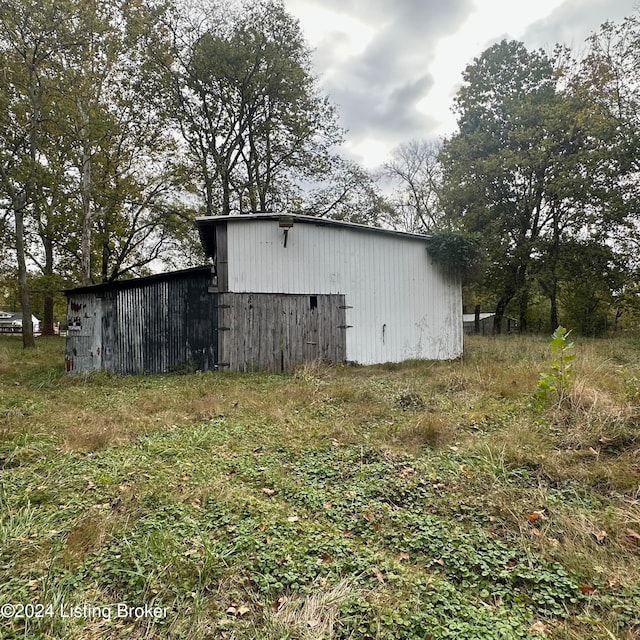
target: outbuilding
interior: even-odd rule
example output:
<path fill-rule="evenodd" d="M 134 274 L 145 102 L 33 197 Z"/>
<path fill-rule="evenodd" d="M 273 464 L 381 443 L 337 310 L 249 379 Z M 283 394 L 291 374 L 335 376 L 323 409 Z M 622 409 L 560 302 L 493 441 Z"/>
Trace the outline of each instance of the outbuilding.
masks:
<path fill-rule="evenodd" d="M 22 333 L 23 327 L 23 316 L 22 312 L 14 312 L 0 311 L 0 333 Z M 40 320 L 34 315 L 32 315 L 31 322 L 34 335 L 40 335 Z"/>
<path fill-rule="evenodd" d="M 287 371 L 303 363 L 318 360 L 369 364 L 417 359 L 454 359 L 463 353 L 461 286 L 458 276 L 433 263 L 427 251 L 427 237 L 344 222 L 297 215 L 256 214 L 248 216 L 206 217 L 197 220 L 201 241 L 213 264 L 194 269 L 67 291 L 69 315 L 66 359 L 69 372 L 101 368 L 126 373 L 169 371 L 181 367 L 200 369 Z"/>
<path fill-rule="evenodd" d="M 479 314 L 476 324 L 476 315 L 472 313 L 471 314 L 463 313 L 463 324 L 464 332 L 467 334 L 493 335 L 494 331 L 494 325 L 495 313 L 492 312 L 488 313 L 484 312 Z M 505 334 L 517 331 L 517 321 L 513 318 L 506 316 L 502 317 L 501 333 Z"/>

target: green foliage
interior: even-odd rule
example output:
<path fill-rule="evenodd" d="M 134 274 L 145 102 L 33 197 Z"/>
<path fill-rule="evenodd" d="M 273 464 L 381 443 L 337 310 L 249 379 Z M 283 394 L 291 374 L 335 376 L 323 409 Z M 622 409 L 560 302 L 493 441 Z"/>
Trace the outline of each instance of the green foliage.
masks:
<path fill-rule="evenodd" d="M 549 371 L 540 373 L 535 398 L 536 405 L 540 407 L 547 406 L 552 400 L 557 404 L 561 404 L 570 390 L 573 377 L 572 363 L 575 358 L 573 351 L 574 342 L 566 342 L 570 332 L 560 325 L 553 333 L 549 346 L 551 353 L 551 360 L 549 364 Z"/>
<path fill-rule="evenodd" d="M 443 267 L 458 273 L 468 280 L 473 271 L 478 268 L 484 255 L 479 233 L 474 233 L 459 231 L 440 230 L 432 233 L 427 241 L 427 249 L 433 261 Z"/>
<path fill-rule="evenodd" d="M 175 80 L 175 115 L 189 148 L 188 160 L 194 167 L 195 187 L 203 194 L 205 215 L 212 215 L 285 209 L 294 196 L 299 195 L 293 184 L 298 177 L 309 179 L 326 171 L 329 147 L 341 140 L 342 132 L 338 126 L 335 108 L 320 91 L 312 72 L 310 54 L 297 21 L 289 14 L 280 0 L 266 0 L 248 3 L 207 18 L 195 29 L 186 15 L 181 18 L 187 23 L 174 26 L 188 45 L 177 55 L 180 63 Z"/>
<path fill-rule="evenodd" d="M 516 310 L 521 330 L 526 330 L 532 293 L 536 288 L 546 296 L 550 329 L 558 326 L 560 316 L 571 320 L 576 330 L 592 336 L 605 332 L 616 295 L 637 280 L 639 235 L 633 216 L 640 198 L 636 176 L 640 133 L 637 92 L 640 21 L 636 15 L 617 25 L 607 23 L 588 40 L 588 53 L 578 63 L 559 45 L 552 54 L 526 49 L 521 42 L 503 41 L 488 48 L 465 69 L 462 86 L 455 99 L 459 130 L 445 142 L 440 157 L 443 169 L 443 201 L 455 226 L 480 233 L 489 257 L 483 277 L 483 296 L 478 303 L 494 302 L 499 314 L 509 305 Z M 593 271 L 585 278 L 585 267 Z M 585 261 L 586 250 L 592 255 Z"/>
<path fill-rule="evenodd" d="M 278 640 L 313 636 L 348 640 L 481 638 L 491 640 L 532 637 L 532 625 L 544 626 L 559 637 L 606 637 L 605 630 L 622 637 L 639 622 L 637 579 L 640 569 L 635 549 L 637 475 L 631 469 L 629 486 L 614 493 L 602 483 L 607 470 L 610 483 L 620 477 L 625 454 L 638 455 L 634 438 L 616 444 L 616 455 L 575 460 L 562 435 L 540 427 L 541 415 L 527 406 L 543 343 L 538 338 L 470 339 L 464 361 L 453 363 L 405 363 L 384 367 L 307 368 L 294 376 L 224 374 L 70 378 L 50 364 L 61 360 L 61 342 L 42 340 L 35 351 L 23 353 L 17 341 L 4 337 L 0 348 L 0 601 L 63 604 L 151 603 L 168 609 L 167 618 L 104 621 L 99 632 L 115 640 L 138 635 L 196 640 L 213 635 Z M 630 341 L 586 343 L 599 352 L 597 380 L 617 388 L 615 399 L 625 407 L 637 396 L 639 346 Z M 97 621 L 54 618 L 0 620 L 2 637 L 79 639 L 92 632 Z M 450 432 L 452 446 L 434 448 L 402 439 L 438 415 Z M 558 330 L 552 370 L 562 371 L 568 334 Z M 612 352 L 624 357 L 624 372 L 608 371 Z M 552 466 L 563 454 L 574 471 Z M 596 439 L 613 435 L 599 430 Z"/>

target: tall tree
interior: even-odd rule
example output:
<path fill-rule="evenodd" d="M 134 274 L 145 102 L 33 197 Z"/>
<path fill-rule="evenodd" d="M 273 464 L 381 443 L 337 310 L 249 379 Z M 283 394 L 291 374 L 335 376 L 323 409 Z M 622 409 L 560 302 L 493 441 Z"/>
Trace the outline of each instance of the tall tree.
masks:
<path fill-rule="evenodd" d="M 395 219 L 394 213 L 390 204 L 381 192 L 373 176 L 358 164 L 333 154 L 326 163 L 320 179 L 314 180 L 314 188 L 306 190 L 297 203 L 292 201 L 292 208 L 297 209 L 303 214 L 353 222 L 361 224 L 376 225 Z"/>
<path fill-rule="evenodd" d="M 50 97 L 60 55 L 73 49 L 76 42 L 75 24 L 69 23 L 64 4 L 47 1 L 43 3 L 30 0 L 8 0 L 0 6 L 0 129 L 0 186 L 3 198 L 13 213 L 15 247 L 21 305 L 23 316 L 23 347 L 35 346 L 31 323 L 32 309 L 27 286 L 27 244 L 25 224 L 36 203 L 38 186 L 46 178 L 47 167 L 42 154 L 44 124 L 50 117 Z"/>
<path fill-rule="evenodd" d="M 298 22 L 287 13 L 281 0 L 264 0 L 246 3 L 238 10 L 227 9 L 228 13 L 212 23 L 207 23 L 189 39 L 184 29 L 176 31 L 178 57 L 181 62 L 175 77 L 176 115 L 190 156 L 196 167 L 204 198 L 204 212 L 209 215 L 262 211 L 280 207 L 295 194 L 294 178 L 307 177 L 319 168 L 318 159 L 325 160 L 331 146 L 340 140 L 342 131 L 337 127 L 335 109 L 320 92 L 311 70 L 310 53 L 305 44 Z"/>
<path fill-rule="evenodd" d="M 391 181 L 394 188 L 391 198 L 391 203 L 394 210 L 394 219 L 389 221 L 395 226 L 404 230 L 414 232 L 429 232 L 443 225 L 443 209 L 441 200 L 442 182 L 441 167 L 438 158 L 441 146 L 439 142 L 428 140 L 414 140 L 402 144 L 393 151 L 390 160 L 383 165 L 381 176 Z"/>
<path fill-rule="evenodd" d="M 61 137 L 70 142 L 69 168 L 77 178 L 74 194 L 78 213 L 75 253 L 79 261 L 83 283 L 113 280 L 156 259 L 164 249 L 172 231 L 180 223 L 172 202 L 175 183 L 175 140 L 169 129 L 165 99 L 169 86 L 167 73 L 169 45 L 161 18 L 164 13 L 164 6 L 144 2 L 122 3 L 112 2 L 82 2 L 82 18 L 87 34 L 73 55 L 65 59 L 64 86 L 74 86 L 72 93 L 60 95 L 59 104 L 65 122 Z"/>
<path fill-rule="evenodd" d="M 606 242 L 625 263 L 626 279 L 621 288 L 627 291 L 637 290 L 640 280 L 640 220 L 636 212 L 640 209 L 640 13 L 636 13 L 617 24 L 607 22 L 587 40 L 587 52 L 571 78 L 568 89 L 587 104 L 589 108 L 587 124 L 591 138 L 598 141 L 597 163 L 589 168 L 590 179 L 597 187 L 589 207 L 599 210 L 602 217 L 604 234 L 600 242 Z M 633 298 L 620 291 L 616 294 L 626 299 L 625 308 L 633 308 L 628 304 Z"/>
<path fill-rule="evenodd" d="M 521 330 L 526 330 L 528 303 L 535 274 L 536 258 L 542 251 L 553 259 L 563 236 L 586 225 L 581 206 L 587 196 L 588 177 L 585 170 L 585 157 L 590 151 L 590 142 L 581 124 L 582 104 L 562 93 L 559 83 L 561 76 L 556 62 L 562 52 L 550 56 L 541 51 L 528 51 L 521 42 L 504 41 L 489 48 L 465 70 L 463 85 L 456 98 L 459 132 L 446 141 L 440 157 L 443 164 L 447 205 L 451 216 L 456 217 L 461 228 L 481 233 L 490 259 L 485 281 L 496 293 L 495 331 L 499 331 L 506 308 L 513 300 L 517 306 Z M 554 276 L 549 279 L 548 295 L 557 300 L 557 288 L 552 284 Z"/>

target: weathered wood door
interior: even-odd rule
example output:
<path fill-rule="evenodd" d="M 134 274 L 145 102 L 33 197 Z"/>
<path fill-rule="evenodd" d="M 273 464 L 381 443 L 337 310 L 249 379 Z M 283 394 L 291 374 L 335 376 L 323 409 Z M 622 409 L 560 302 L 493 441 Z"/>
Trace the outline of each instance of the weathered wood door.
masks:
<path fill-rule="evenodd" d="M 306 295 L 282 294 L 223 293 L 219 295 L 218 318 L 219 367 L 237 371 L 266 370 L 277 372 L 288 371 L 304 363 L 319 360 L 330 362 L 344 361 L 346 357 L 345 297 L 341 294 Z"/>

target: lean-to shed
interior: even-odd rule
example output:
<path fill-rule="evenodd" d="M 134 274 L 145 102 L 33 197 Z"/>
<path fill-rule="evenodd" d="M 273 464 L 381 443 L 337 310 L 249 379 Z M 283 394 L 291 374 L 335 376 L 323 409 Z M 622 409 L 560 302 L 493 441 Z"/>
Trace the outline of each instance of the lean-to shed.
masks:
<path fill-rule="evenodd" d="M 186 270 L 78 288 L 66 291 L 67 301 L 67 333 L 65 351 L 66 368 L 69 373 L 102 369 L 120 373 L 166 372 L 186 367 L 196 370 L 213 369 L 216 363 L 217 334 L 214 330 L 217 297 L 211 290 L 213 269 L 210 265 Z"/>
<path fill-rule="evenodd" d="M 457 277 L 431 262 L 425 236 L 384 230 L 355 224 L 295 215 L 256 214 L 198 219 L 199 236 L 213 265 L 166 274 L 68 290 L 67 370 L 81 371 L 101 368 L 122 373 L 162 372 L 180 368 L 244 371 L 259 369 L 284 372 L 302 363 L 317 360 L 368 364 L 416 359 L 453 359 L 463 352 L 461 285 Z"/>

